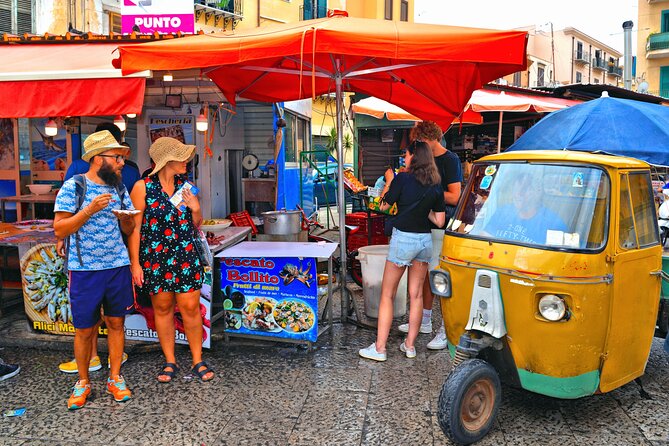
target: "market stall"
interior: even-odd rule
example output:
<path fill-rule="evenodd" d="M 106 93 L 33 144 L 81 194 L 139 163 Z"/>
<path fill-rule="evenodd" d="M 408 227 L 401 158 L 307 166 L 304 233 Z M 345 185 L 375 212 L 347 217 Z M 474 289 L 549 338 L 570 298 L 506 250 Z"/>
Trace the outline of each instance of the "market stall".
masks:
<path fill-rule="evenodd" d="M 125 75 L 147 69 L 177 70 L 200 69 L 217 84 L 233 107 L 238 96 L 265 102 L 279 102 L 335 93 L 337 140 L 337 159 L 343 160 L 343 91 L 353 91 L 368 94 L 388 101 L 423 119 L 433 120 L 447 127 L 462 112 L 472 91 L 489 81 L 525 68 L 527 61 L 525 55 L 527 33 L 517 31 L 497 31 L 357 18 L 349 18 L 344 11 L 331 11 L 326 18 L 232 33 L 227 32 L 189 37 L 165 44 L 158 42 L 119 48 L 121 58 L 115 62 Z M 345 212 L 339 211 L 341 282 L 345 284 L 346 258 Z M 340 207 L 345 204 L 343 162 L 339 162 L 337 176 Z M 343 293 L 342 319 L 348 319 L 349 302 L 347 293 Z"/>

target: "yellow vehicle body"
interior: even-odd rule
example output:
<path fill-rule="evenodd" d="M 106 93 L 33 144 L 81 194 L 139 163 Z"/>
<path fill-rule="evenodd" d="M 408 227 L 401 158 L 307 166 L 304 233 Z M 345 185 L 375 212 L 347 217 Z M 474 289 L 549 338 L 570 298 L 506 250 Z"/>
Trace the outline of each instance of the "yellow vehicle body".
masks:
<path fill-rule="evenodd" d="M 600 210 L 594 214 L 605 216 L 591 224 L 603 227 L 604 241 L 597 249 L 586 250 L 542 247 L 487 237 L 478 237 L 454 230 L 446 230 L 439 268 L 450 275 L 451 297 L 441 297 L 441 309 L 452 356 L 465 331 L 476 303 L 473 298 L 477 272 L 484 271 L 497 280 L 502 303 L 505 333 L 500 339 L 510 355 L 503 356 L 509 363 L 495 369 L 517 372 L 517 383 L 526 390 L 561 398 L 576 398 L 599 392 L 607 392 L 643 375 L 654 333 L 660 295 L 661 247 L 659 243 L 647 242 L 633 249 L 626 233 L 618 228 L 632 224 L 642 210 L 634 208 L 631 215 L 621 210 L 627 203 L 619 197 L 624 196 L 630 180 L 650 172 L 647 163 L 629 158 L 564 151 L 542 151 L 538 152 L 511 152 L 482 158 L 476 162 L 496 166 L 493 174 L 505 163 L 536 164 L 596 167 L 610 182 L 610 201 L 592 206 L 608 206 L 608 211 Z M 560 296 L 568 309 L 568 317 L 557 321 L 548 320 L 539 313 L 539 298 L 548 294 Z M 574 175 L 574 186 L 579 181 Z"/>

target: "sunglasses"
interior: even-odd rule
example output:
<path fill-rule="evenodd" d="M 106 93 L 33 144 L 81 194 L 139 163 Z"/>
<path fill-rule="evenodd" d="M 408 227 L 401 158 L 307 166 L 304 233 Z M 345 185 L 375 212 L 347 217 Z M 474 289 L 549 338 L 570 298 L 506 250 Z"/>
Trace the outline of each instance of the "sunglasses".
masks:
<path fill-rule="evenodd" d="M 125 162 L 127 159 L 127 157 L 123 155 L 97 155 L 97 156 L 109 158 L 114 158 L 117 163 Z"/>

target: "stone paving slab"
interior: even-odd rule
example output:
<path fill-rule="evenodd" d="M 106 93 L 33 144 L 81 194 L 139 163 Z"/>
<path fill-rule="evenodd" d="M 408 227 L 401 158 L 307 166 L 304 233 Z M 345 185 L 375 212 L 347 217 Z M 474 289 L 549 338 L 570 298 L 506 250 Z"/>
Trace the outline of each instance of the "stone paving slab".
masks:
<path fill-rule="evenodd" d="M 163 361 L 156 348 L 131 348 L 129 362 L 123 366 L 123 373 L 136 395 L 129 403 L 117 404 L 104 392 L 105 370 L 91 374 L 96 398 L 81 411 L 68 412 L 64 404 L 76 377 L 59 373 L 56 365 L 71 354 L 64 350 L 11 347 L 0 348 L 0 358 L 22 365 L 20 376 L 0 383 L 0 409 L 26 407 L 28 411 L 23 417 L 0 418 L 0 446 L 9 445 L 255 445 L 451 445 L 442 432 L 437 421 L 437 403 L 444 378 L 452 367 L 446 351 L 428 351 L 425 347 L 430 338 L 422 334 L 417 341 L 418 356 L 410 361 L 397 349 L 403 337 L 396 331 L 391 332 L 386 363 L 377 363 L 359 358 L 357 350 L 373 342 L 375 332 L 352 325 L 336 324 L 332 333 L 321 337 L 313 350 L 290 344 L 224 344 L 218 341 L 204 356 L 218 375 L 211 383 L 185 379 L 190 356 L 185 346 L 177 347 L 177 362 L 183 366 L 171 384 L 160 384 L 154 379 Z M 501 410 L 492 431 L 479 445 L 543 445 L 554 446 L 591 445 L 613 446 L 623 445 L 669 446 L 669 361 L 658 338 L 654 341 L 643 382 L 645 393 L 633 382 L 609 393 L 576 400 L 558 400 L 503 386 Z"/>

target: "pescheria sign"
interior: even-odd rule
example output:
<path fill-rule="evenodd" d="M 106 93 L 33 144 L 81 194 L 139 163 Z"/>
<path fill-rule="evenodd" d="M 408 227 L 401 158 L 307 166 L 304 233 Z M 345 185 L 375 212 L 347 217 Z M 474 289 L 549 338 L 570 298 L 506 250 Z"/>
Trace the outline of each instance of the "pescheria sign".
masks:
<path fill-rule="evenodd" d="M 194 33 L 195 29 L 194 10 L 194 2 L 187 0 L 123 0 L 121 11 L 122 13 L 122 34 L 132 33 L 134 26 L 138 27 L 140 33 L 152 33 L 157 32 L 162 34 L 169 33 L 175 33 L 179 31 L 183 33 Z"/>

